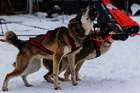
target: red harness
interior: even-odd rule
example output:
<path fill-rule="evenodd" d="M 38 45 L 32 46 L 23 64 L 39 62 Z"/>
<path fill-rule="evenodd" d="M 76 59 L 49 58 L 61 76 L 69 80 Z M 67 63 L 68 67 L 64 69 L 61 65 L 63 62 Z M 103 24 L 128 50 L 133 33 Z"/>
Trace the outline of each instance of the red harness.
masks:
<path fill-rule="evenodd" d="M 95 43 L 97 47 L 95 48 L 96 50 L 96 57 L 99 57 L 101 54 L 100 45 L 101 45 L 107 42 L 107 43 L 111 43 L 112 41 L 112 35 L 109 35 L 104 38 L 106 39 L 96 39 L 95 37 L 91 37 L 92 42 L 94 42 Z"/>
<path fill-rule="evenodd" d="M 42 50 L 43 51 L 52 55 L 54 53 L 45 47 L 44 46 L 43 44 L 42 46 L 42 41 L 47 40 L 52 36 L 53 36 L 54 33 L 57 33 L 53 31 L 49 31 L 48 33 L 40 36 L 36 38 L 31 38 L 29 41 L 32 45 Z M 74 39 L 69 35 L 68 36 L 68 40 L 69 38 L 70 45 L 72 49 L 72 51 L 74 51 L 80 47 L 77 47 L 75 44 L 75 43 Z M 68 43 L 64 40 L 63 36 L 58 39 L 62 40 L 60 41 L 66 44 Z"/>
<path fill-rule="evenodd" d="M 52 37 L 53 31 L 51 31 L 46 34 L 42 35 L 37 38 L 32 38 L 29 40 L 29 44 L 30 43 L 34 46 L 42 50 L 43 51 L 52 55 L 54 53 L 48 49 L 41 44 L 43 40 L 48 40 L 48 39 L 51 35 Z"/>
<path fill-rule="evenodd" d="M 91 39 L 94 41 L 99 45 L 104 44 L 106 42 L 111 43 L 112 41 L 112 35 L 109 35 L 104 38 L 106 39 L 97 39 L 94 37 Z"/>

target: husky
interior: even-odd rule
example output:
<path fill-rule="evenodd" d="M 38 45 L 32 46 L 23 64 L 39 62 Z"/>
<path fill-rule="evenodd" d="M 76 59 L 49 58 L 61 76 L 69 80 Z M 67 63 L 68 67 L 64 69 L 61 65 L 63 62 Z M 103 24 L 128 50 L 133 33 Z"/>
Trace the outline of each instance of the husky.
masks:
<path fill-rule="evenodd" d="M 122 34 L 116 34 L 118 33 L 122 33 L 122 32 L 118 26 L 116 24 L 115 26 L 109 23 L 105 25 L 100 28 L 100 31 L 97 31 L 96 35 L 94 32 L 94 35 L 90 35 L 84 40 L 82 49 L 76 54 L 75 61 L 76 80 L 78 81 L 82 79 L 79 78 L 79 71 L 81 68 L 84 62 L 87 62 L 84 60 L 88 60 L 96 58 L 105 53 L 109 50 L 114 39 L 115 40 L 120 40 L 125 41 L 128 37 L 128 35 L 124 34 L 120 35 Z M 52 70 L 53 66 L 51 61 L 53 60 L 43 59 L 43 65 L 49 70 L 47 74 L 44 77 L 45 81 L 46 79 L 47 81 L 52 83 L 53 82 L 52 73 L 53 71 Z M 70 73 L 70 69 L 68 68 L 68 64 L 66 64 L 67 59 L 65 58 L 64 57 L 60 65 L 60 71 L 59 73 L 63 72 L 64 71 L 65 71 L 64 75 L 64 79 L 59 77 L 59 79 L 65 81 L 63 80 L 67 81 L 70 80 L 69 77 Z M 110 34 L 111 32 L 112 36 Z"/>
<path fill-rule="evenodd" d="M 33 38 L 29 40 L 25 41 L 18 39 L 17 35 L 14 32 L 10 31 L 6 32 L 4 37 L 6 38 L 2 39 L 1 40 L 1 41 L 9 43 L 13 45 L 19 49 L 19 51 L 16 58 L 15 68 L 12 72 L 7 74 L 4 80 L 2 90 L 4 91 L 8 91 L 8 82 L 14 77 L 21 76 L 25 82 L 26 84 L 24 85 L 29 86 L 31 85 L 27 83 L 26 77 L 27 75 L 37 71 L 40 67 L 41 61 L 39 61 L 39 59 L 46 58 L 46 59 L 50 59 L 52 60 L 53 68 L 53 77 L 54 81 L 53 82 L 55 91 L 56 90 L 61 89 L 58 82 L 58 77 L 60 64 L 63 57 L 67 57 L 70 70 L 71 70 L 71 78 L 73 86 L 78 84 L 76 80 L 75 71 L 74 64 L 75 66 L 75 54 L 81 50 L 82 43 L 87 36 L 88 35 L 94 30 L 92 21 L 93 22 L 97 16 L 97 11 L 96 7 L 92 6 L 88 6 L 83 10 L 73 19 L 72 19 L 68 25 L 68 27 L 59 27 L 51 31 L 47 32 L 47 34 L 37 36 L 36 38 Z M 75 22 L 75 20 L 79 22 L 80 23 L 76 25 L 74 22 Z M 78 30 L 81 29 L 83 30 Z"/>
<path fill-rule="evenodd" d="M 90 35 L 88 35 L 84 41 L 82 46 L 83 46 L 81 50 L 76 54 L 75 61 L 76 80 L 78 81 L 80 80 L 79 75 L 79 71 L 81 67 L 85 61 L 86 60 L 94 59 L 94 58 L 98 57 L 103 54 L 107 52 L 111 46 L 111 45 L 114 39 L 115 40 L 123 40 L 123 41 L 127 39 L 128 37 L 127 35 L 119 34 L 113 34 L 112 36 L 108 33 L 121 33 L 120 29 L 116 26 L 113 26 L 113 25 L 109 23 L 110 24 L 107 24 L 101 27 L 101 28 L 95 31 L 97 32 Z M 52 67 L 53 69 L 52 59 L 45 59 L 44 57 L 43 61 L 43 65 L 48 69 L 48 73 L 44 76 L 44 79 L 51 83 L 53 83 L 53 71 Z M 67 61 L 68 61 L 67 57 L 64 57 L 62 60 L 61 64 L 60 62 L 59 74 L 64 71 L 66 70 L 65 74 L 64 75 L 64 79 L 60 77 L 58 78 L 63 81 L 67 81 L 71 79 L 69 79 L 70 71 L 70 70 L 68 66 L 69 66 Z M 23 80 L 26 86 L 27 83 L 27 80 L 25 78 L 27 77 L 24 77 Z M 76 20 L 74 23 L 76 24 Z"/>

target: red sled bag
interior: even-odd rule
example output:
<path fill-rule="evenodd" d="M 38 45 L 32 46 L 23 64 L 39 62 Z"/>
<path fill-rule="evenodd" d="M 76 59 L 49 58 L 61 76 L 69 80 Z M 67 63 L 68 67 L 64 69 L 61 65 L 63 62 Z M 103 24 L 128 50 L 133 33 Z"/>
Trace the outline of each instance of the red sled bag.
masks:
<path fill-rule="evenodd" d="M 135 34 L 133 33 L 138 33 L 139 31 L 139 26 L 137 22 L 136 22 L 132 19 L 126 14 L 113 5 L 112 4 L 110 0 L 102 0 L 103 4 L 109 13 L 112 17 L 121 27 L 126 33 Z"/>

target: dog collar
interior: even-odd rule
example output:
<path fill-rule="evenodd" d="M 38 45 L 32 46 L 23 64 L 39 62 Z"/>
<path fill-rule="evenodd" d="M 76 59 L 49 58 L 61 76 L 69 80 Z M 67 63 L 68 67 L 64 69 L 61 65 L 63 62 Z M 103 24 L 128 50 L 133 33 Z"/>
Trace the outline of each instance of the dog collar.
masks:
<path fill-rule="evenodd" d="M 96 57 L 99 57 L 101 54 L 100 45 L 106 43 L 107 43 L 111 44 L 112 42 L 112 37 L 113 36 L 110 35 L 106 36 L 106 38 L 104 40 L 96 39 L 96 37 L 91 37 L 90 40 L 91 38 L 91 43 L 92 41 L 95 45 L 96 55 Z"/>

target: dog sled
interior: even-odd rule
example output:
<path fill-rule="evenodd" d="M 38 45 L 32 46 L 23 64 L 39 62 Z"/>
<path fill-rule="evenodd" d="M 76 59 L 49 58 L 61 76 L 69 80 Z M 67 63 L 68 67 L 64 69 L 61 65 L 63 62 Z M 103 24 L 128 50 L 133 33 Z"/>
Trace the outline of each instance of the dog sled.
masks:
<path fill-rule="evenodd" d="M 98 18 L 103 20 L 100 20 L 104 23 L 106 23 L 110 22 L 116 24 L 118 24 L 123 31 L 127 34 L 133 34 L 139 32 L 139 28 L 140 28 L 137 22 L 136 22 L 128 15 L 116 7 L 112 4 L 111 0 L 99 0 L 101 1 L 96 3 L 98 4 L 96 5 L 99 9 L 100 14 L 102 18 Z"/>

